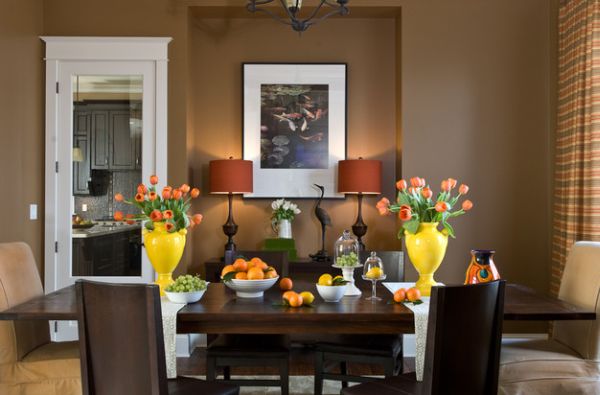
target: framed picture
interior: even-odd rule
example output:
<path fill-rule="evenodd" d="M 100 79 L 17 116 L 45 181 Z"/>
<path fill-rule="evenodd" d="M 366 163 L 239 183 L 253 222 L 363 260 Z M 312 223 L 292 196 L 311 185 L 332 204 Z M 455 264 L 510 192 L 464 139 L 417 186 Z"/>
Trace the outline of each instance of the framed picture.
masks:
<path fill-rule="evenodd" d="M 254 192 L 243 196 L 253 198 L 315 198 L 321 194 L 314 184 L 325 186 L 325 198 L 344 198 L 337 191 L 337 161 L 346 159 L 347 121 L 347 64 L 270 64 L 244 63 L 243 68 L 243 159 L 253 161 Z"/>

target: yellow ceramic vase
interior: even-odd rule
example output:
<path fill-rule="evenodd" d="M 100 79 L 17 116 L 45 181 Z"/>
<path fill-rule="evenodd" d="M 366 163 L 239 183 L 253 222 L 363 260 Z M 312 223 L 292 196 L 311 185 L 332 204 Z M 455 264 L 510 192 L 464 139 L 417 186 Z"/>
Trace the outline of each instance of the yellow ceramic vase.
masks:
<path fill-rule="evenodd" d="M 149 231 L 144 227 L 144 245 L 149 259 L 158 277 L 154 284 L 159 284 L 161 297 L 163 296 L 165 287 L 173 283 L 172 273 L 177 266 L 183 254 L 186 241 L 186 235 L 187 231 L 183 229 L 177 232 L 170 233 L 166 231 L 164 223 L 154 223 L 154 230 Z"/>
<path fill-rule="evenodd" d="M 419 274 L 419 278 L 416 285 L 423 296 L 430 296 L 431 291 L 431 287 L 437 284 L 434 278 L 434 273 L 439 267 L 445 255 L 448 242 L 448 236 L 443 232 L 438 231 L 438 222 L 433 223 L 420 223 L 417 233 L 411 234 L 405 231 L 405 241 L 409 258 Z"/>

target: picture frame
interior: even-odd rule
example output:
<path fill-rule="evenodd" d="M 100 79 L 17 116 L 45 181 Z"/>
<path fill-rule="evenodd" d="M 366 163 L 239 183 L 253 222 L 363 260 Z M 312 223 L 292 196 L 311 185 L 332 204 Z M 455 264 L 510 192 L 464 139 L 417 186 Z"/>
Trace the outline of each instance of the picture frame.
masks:
<path fill-rule="evenodd" d="M 323 185 L 325 189 L 325 198 L 344 198 L 343 194 L 337 194 L 337 174 L 338 162 L 347 158 L 347 63 L 242 63 L 243 96 L 243 159 L 253 161 L 254 192 L 245 194 L 244 198 L 317 198 L 321 193 L 313 184 Z"/>

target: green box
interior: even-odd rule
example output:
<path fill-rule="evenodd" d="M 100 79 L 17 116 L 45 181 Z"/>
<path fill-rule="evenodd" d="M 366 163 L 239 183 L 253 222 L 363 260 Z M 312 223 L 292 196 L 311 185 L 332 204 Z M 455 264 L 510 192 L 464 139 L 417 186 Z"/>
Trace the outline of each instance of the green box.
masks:
<path fill-rule="evenodd" d="M 265 245 L 264 249 L 268 251 L 288 251 L 288 260 L 293 261 L 297 259 L 297 252 L 295 247 L 295 243 L 294 239 L 278 238 L 266 238 L 265 241 Z"/>

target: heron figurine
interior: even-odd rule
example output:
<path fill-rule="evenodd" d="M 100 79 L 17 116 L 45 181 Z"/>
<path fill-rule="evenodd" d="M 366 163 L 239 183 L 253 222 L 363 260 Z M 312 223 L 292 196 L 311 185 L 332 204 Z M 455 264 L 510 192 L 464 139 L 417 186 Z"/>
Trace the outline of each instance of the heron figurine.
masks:
<path fill-rule="evenodd" d="M 330 257 L 325 249 L 325 238 L 326 226 L 331 226 L 331 219 L 327 212 L 322 208 L 320 206 L 323 199 L 324 195 L 325 188 L 323 186 L 316 184 L 313 185 L 320 190 L 320 196 L 314 211 L 316 216 L 320 223 L 322 232 L 321 237 L 322 245 L 321 243 L 321 248 L 317 253 L 309 255 L 312 260 L 319 261 L 331 261 L 331 255 Z"/>

